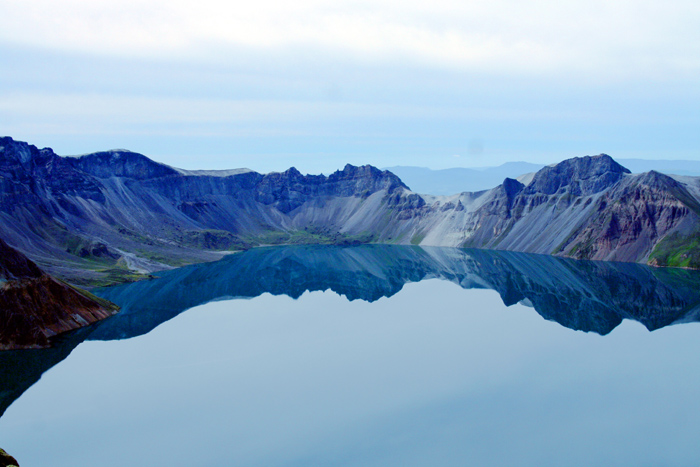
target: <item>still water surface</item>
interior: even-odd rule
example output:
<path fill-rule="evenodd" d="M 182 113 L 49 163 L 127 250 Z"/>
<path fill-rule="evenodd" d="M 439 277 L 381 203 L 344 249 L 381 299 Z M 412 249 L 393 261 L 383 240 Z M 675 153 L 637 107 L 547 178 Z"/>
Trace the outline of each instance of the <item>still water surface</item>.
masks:
<path fill-rule="evenodd" d="M 664 272 L 634 265 L 601 265 L 525 255 L 445 249 L 357 248 L 331 249 L 307 248 L 271 249 L 164 274 L 162 279 L 100 292 L 125 306 L 122 314 L 99 325 L 90 336 L 14 401 L 0 418 L 0 444 L 24 466 L 348 466 L 591 466 L 692 466 L 700 457 L 700 327 L 694 322 L 647 330 L 651 323 L 693 321 L 700 298 L 691 293 L 698 275 L 663 276 Z M 605 308 L 611 300 L 637 301 L 647 289 L 646 310 L 637 310 L 639 320 L 616 321 L 616 313 L 635 313 L 619 304 Z M 620 297 L 620 290 L 636 290 L 636 296 Z M 593 328 L 592 332 L 575 331 L 564 326 Z M 600 319 L 581 319 L 588 312 Z"/>

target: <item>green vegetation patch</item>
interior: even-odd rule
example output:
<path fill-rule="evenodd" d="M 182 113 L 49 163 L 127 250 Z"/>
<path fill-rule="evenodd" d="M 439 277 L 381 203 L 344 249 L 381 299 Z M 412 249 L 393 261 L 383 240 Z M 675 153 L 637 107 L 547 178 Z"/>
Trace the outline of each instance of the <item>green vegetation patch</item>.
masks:
<path fill-rule="evenodd" d="M 567 236 L 552 252 L 552 254 L 556 254 L 564 252 L 566 248 L 581 232 L 585 224 L 580 224 L 570 232 Z M 581 247 L 581 243 L 577 243 L 568 254 L 570 256 L 574 256 L 576 251 L 578 251 Z M 587 239 L 588 243 L 588 248 L 590 249 L 592 242 L 589 234 Z"/>
<path fill-rule="evenodd" d="M 181 245 L 193 248 L 211 250 L 221 250 L 236 251 L 249 249 L 252 245 L 230 232 L 221 230 L 211 230 L 195 230 L 183 232 L 179 237 L 178 241 Z"/>
<path fill-rule="evenodd" d="M 586 240 L 578 243 L 570 251 L 569 255 L 577 259 L 589 259 L 593 256 L 594 250 L 593 245 L 595 240 L 589 236 Z"/>
<path fill-rule="evenodd" d="M 373 234 L 365 232 L 357 234 L 347 234 L 336 231 L 329 228 L 310 226 L 300 230 L 282 231 L 269 231 L 255 236 L 248 239 L 249 242 L 264 245 L 286 245 L 309 244 L 348 245 L 371 243 L 375 238 Z"/>
<path fill-rule="evenodd" d="M 110 269 L 95 270 L 96 277 L 75 278 L 70 280 L 72 284 L 79 287 L 87 287 L 91 288 L 112 286 L 117 284 L 133 282 L 141 280 L 153 278 L 153 276 L 148 274 L 143 274 L 132 271 L 125 268 L 108 268 Z"/>
<path fill-rule="evenodd" d="M 689 235 L 683 235 L 677 232 L 667 236 L 658 243 L 650 255 L 649 260 L 649 264 L 661 266 L 679 267 L 700 269 L 700 232 L 696 231 Z"/>
<path fill-rule="evenodd" d="M 566 248 L 568 247 L 575 237 L 579 235 L 581 231 L 581 226 L 571 232 L 564 241 L 553 250 L 552 254 L 563 253 L 567 256 L 577 259 L 590 259 L 594 253 L 593 249 L 594 239 L 590 230 L 587 234 L 585 239 L 577 242 L 566 252 Z"/>
<path fill-rule="evenodd" d="M 410 242 L 413 245 L 418 245 L 422 242 L 426 235 L 425 233 L 420 233 L 413 236 Z"/>
<path fill-rule="evenodd" d="M 55 279 L 59 282 L 73 290 L 77 293 L 96 302 L 105 309 L 118 310 L 119 308 L 117 305 L 103 298 L 97 296 L 93 294 L 88 291 L 74 285 L 68 283 L 60 279 Z"/>

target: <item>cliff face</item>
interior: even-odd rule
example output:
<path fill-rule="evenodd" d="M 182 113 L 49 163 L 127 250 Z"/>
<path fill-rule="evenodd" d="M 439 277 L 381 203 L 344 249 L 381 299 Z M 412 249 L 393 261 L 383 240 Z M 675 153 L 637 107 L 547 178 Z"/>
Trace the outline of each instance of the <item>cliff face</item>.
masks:
<path fill-rule="evenodd" d="M 0 239 L 0 320 L 3 324 L 0 330 L 0 350 L 23 348 L 48 347 L 51 336 L 82 327 L 112 315 L 117 311 L 117 307 L 105 301 L 93 298 L 56 280 L 45 274 L 32 262 L 12 248 Z"/>
<path fill-rule="evenodd" d="M 218 250 L 243 249 L 256 244 L 297 243 L 342 243 L 371 242 L 488 248 L 587 258 L 678 265 L 677 250 L 687 238 L 700 240 L 700 185 L 697 179 L 676 179 L 653 172 L 634 176 L 607 155 L 571 159 L 538 171 L 529 182 L 508 179 L 491 190 L 447 196 L 430 196 L 413 193 L 395 175 L 369 166 L 347 167 L 328 176 L 304 175 L 293 168 L 281 173 L 260 174 L 246 169 L 227 171 L 187 171 L 162 165 L 134 152 L 116 150 L 68 158 L 9 138 L 0 138 L 0 226 L 6 240 L 53 272 L 74 281 L 87 280 L 109 283 L 135 273 L 145 273 L 222 257 Z"/>
<path fill-rule="evenodd" d="M 671 232 L 686 230 L 698 225 L 700 209 L 698 203 L 683 185 L 668 176 L 653 171 L 637 177 L 631 177 L 616 185 L 597 200 L 594 207 L 595 216 L 590 216 L 562 247 L 561 251 L 565 254 L 578 258 L 603 260 L 646 261 L 655 246 Z"/>

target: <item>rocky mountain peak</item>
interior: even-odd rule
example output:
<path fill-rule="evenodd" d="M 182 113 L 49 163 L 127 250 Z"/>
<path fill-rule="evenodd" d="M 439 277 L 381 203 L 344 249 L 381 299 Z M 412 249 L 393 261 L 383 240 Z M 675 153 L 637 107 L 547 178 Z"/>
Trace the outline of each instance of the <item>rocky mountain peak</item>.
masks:
<path fill-rule="evenodd" d="M 637 180 L 638 183 L 646 185 L 652 188 L 659 188 L 664 189 L 680 187 L 680 185 L 677 181 L 665 174 L 658 172 L 652 169 L 651 171 L 641 174 Z"/>
<path fill-rule="evenodd" d="M 179 175 L 178 171 L 164 164 L 158 163 L 139 153 L 120 149 L 106 151 L 93 153 L 75 157 L 67 157 L 66 160 L 70 161 L 73 166 L 84 172 L 99 178 L 108 178 L 113 176 L 131 178 L 141 180 L 161 177 L 173 175 Z"/>
<path fill-rule="evenodd" d="M 510 178 L 505 178 L 502 185 L 506 195 L 508 198 L 512 198 L 516 196 L 523 189 L 525 185 L 517 180 Z"/>
<path fill-rule="evenodd" d="M 285 171 L 286 175 L 292 178 L 298 178 L 303 177 L 303 176 L 299 170 L 294 167 L 291 167 Z"/>
<path fill-rule="evenodd" d="M 38 159 L 56 157 L 52 150 L 47 148 L 41 150 L 36 147 L 25 142 L 17 141 L 10 137 L 0 137 L 0 164 L 4 169 L 12 171 L 21 170 L 26 171 L 31 169 Z"/>
<path fill-rule="evenodd" d="M 640 188 L 661 194 L 671 195 L 684 204 L 698 215 L 700 215 L 700 204 L 688 191 L 681 183 L 669 176 L 653 170 L 646 173 L 642 174 L 636 178 L 634 186 L 639 190 Z"/>
<path fill-rule="evenodd" d="M 614 184 L 630 171 L 619 164 L 606 154 L 602 154 L 595 156 L 588 156 L 569 159 L 552 166 L 545 167 L 536 173 L 531 184 L 527 188 L 528 195 L 538 193 L 550 195 L 567 193 L 577 196 L 584 196 L 600 192 Z"/>
<path fill-rule="evenodd" d="M 386 189 L 391 193 L 397 188 L 409 189 L 395 174 L 388 171 L 383 171 L 371 165 L 355 166 L 347 164 L 342 171 L 336 171 L 328 177 L 328 181 L 333 183 L 343 181 L 354 181 L 356 187 L 360 190 L 368 189 L 372 192 L 382 189 Z"/>
<path fill-rule="evenodd" d="M 14 141 L 11 137 L 2 137 L 0 140 L 0 157 L 6 161 L 13 160 L 22 163 L 27 163 L 31 158 L 32 149 L 37 150 L 37 148 L 26 143 L 18 142 Z"/>

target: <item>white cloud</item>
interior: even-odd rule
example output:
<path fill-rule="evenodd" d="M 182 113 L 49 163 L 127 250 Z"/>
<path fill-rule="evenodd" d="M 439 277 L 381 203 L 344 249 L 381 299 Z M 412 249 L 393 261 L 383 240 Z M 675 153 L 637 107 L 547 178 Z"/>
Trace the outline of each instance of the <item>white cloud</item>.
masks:
<path fill-rule="evenodd" d="M 78 93 L 26 93 L 0 93 L 0 123 L 8 124 L 11 120 L 33 122 L 63 122 L 80 128 L 101 127 L 114 131 L 125 125 L 132 127 L 155 125 L 187 125 L 197 128 L 197 132 L 208 125 L 214 127 L 221 124 L 261 128 L 282 125 L 288 128 L 294 128 L 300 125 L 317 125 L 323 122 L 391 121 L 396 125 L 409 121 L 424 121 L 499 122 L 546 122 L 559 119 L 582 123 L 593 120 L 599 123 L 614 123 L 621 120 L 631 123 L 650 123 L 649 115 L 630 116 L 625 109 L 618 112 L 607 108 L 591 109 L 531 108 L 528 102 L 496 105 L 485 107 L 466 105 L 407 102 L 402 104 L 375 102 L 342 102 L 298 100 L 199 98 Z M 469 144 L 477 149 L 482 143 L 478 140 L 472 140 Z M 343 126 L 343 133 L 347 134 L 353 130 Z"/>
<path fill-rule="evenodd" d="M 265 51 L 296 51 L 313 48 L 346 55 L 354 60 L 415 62 L 435 66 L 502 73 L 540 74 L 558 73 L 606 76 L 627 76 L 638 73 L 662 77 L 674 74 L 697 74 L 700 69 L 700 9 L 697 2 L 619 1 L 529 1 L 501 0 L 479 1 L 339 1 L 301 0 L 294 2 L 270 0 L 226 2 L 210 0 L 189 1 L 81 0 L 0 0 L 0 42 L 102 54 L 134 56 L 206 57 L 209 50 L 229 47 Z"/>
<path fill-rule="evenodd" d="M 293 158 L 277 169 L 296 164 L 301 154 L 315 155 L 337 167 L 371 153 L 376 165 L 406 164 L 401 158 L 440 154 L 451 162 L 472 160 L 476 154 L 523 159 L 525 154 L 575 154 L 642 150 L 679 158 L 697 155 L 698 103 L 700 96 L 700 3 L 639 1 L 443 1 L 297 1 L 257 0 L 253 2 L 96 0 L 0 0 L 0 125 L 7 134 L 39 144 L 54 145 L 64 154 L 124 146 L 151 154 L 197 154 L 186 167 L 202 167 L 203 154 L 251 154 Z"/>

